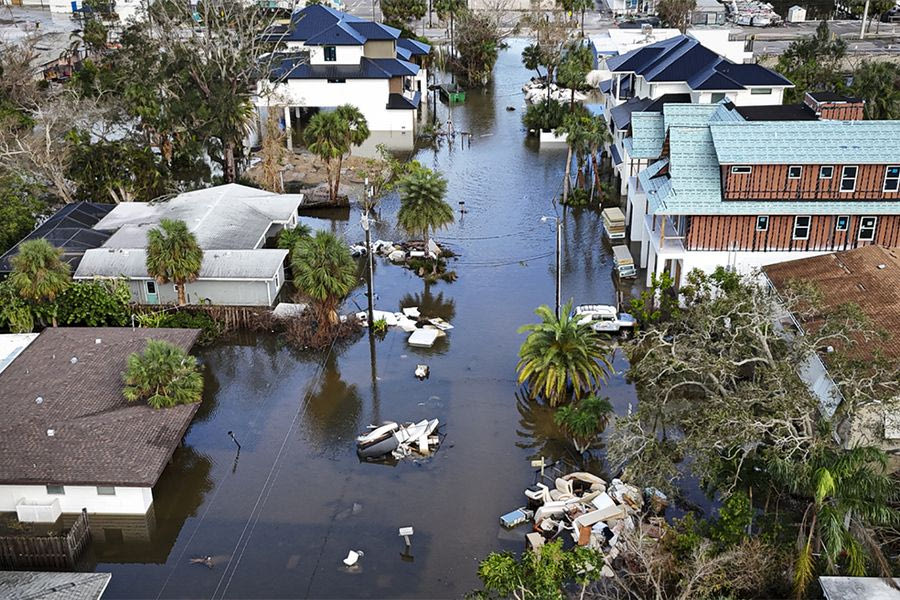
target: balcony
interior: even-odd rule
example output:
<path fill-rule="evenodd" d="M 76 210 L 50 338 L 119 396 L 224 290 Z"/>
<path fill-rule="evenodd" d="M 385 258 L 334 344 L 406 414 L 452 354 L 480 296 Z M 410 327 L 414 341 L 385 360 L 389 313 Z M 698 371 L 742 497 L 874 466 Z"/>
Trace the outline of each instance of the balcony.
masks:
<path fill-rule="evenodd" d="M 644 223 L 648 238 L 659 256 L 682 255 L 687 251 L 683 243 L 684 237 L 677 232 L 675 225 L 671 218 L 665 215 L 651 215 L 645 215 Z"/>

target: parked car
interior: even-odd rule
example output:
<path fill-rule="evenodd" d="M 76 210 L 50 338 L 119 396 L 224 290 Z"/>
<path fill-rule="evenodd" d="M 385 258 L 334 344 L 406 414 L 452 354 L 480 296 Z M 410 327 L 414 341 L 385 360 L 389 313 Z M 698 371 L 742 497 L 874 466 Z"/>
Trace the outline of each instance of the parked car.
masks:
<path fill-rule="evenodd" d="M 577 318 L 579 323 L 585 324 L 589 323 L 594 331 L 605 333 L 616 333 L 629 332 L 633 331 L 635 324 L 635 320 L 632 315 L 625 313 L 619 313 L 615 307 L 608 305 L 591 304 L 587 305 L 580 305 L 575 308 L 573 316 Z"/>

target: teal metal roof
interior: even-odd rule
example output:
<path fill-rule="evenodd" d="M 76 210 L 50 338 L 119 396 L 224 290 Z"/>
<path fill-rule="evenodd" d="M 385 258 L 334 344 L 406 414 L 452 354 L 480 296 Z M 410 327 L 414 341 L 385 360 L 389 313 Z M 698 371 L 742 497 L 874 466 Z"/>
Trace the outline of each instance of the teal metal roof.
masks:
<path fill-rule="evenodd" d="M 900 121 L 757 121 L 739 126 L 725 123 L 711 123 L 710 128 L 718 161 L 722 164 L 854 164 L 900 164 Z"/>
<path fill-rule="evenodd" d="M 697 127 L 674 127 L 670 129 L 669 159 L 670 161 L 669 172 L 679 193 L 694 197 L 712 200 L 720 198 L 720 171 L 708 125 Z"/>
<path fill-rule="evenodd" d="M 629 153 L 632 158 L 656 158 L 660 156 L 665 138 L 665 124 L 663 115 L 659 113 L 641 112 L 636 112 L 631 115 L 632 138 L 632 149 Z"/>

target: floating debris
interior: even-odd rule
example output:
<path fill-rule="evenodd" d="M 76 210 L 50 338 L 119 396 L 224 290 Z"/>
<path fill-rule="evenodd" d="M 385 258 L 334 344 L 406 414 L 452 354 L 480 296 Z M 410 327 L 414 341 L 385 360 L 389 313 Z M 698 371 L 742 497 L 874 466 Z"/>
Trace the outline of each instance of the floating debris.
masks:
<path fill-rule="evenodd" d="M 372 430 L 357 437 L 357 453 L 361 459 L 370 460 L 402 459 L 409 456 L 414 452 L 424 456 L 429 456 L 438 448 L 441 442 L 441 437 L 438 433 L 439 419 L 426 420 L 415 423 L 410 422 L 401 424 L 393 421 L 387 421 L 378 426 L 372 426 Z"/>

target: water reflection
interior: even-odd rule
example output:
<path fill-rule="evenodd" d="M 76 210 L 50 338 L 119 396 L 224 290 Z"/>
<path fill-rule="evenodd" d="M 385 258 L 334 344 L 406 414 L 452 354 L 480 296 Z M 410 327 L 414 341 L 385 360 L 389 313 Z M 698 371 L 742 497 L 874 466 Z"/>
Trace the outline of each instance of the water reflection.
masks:
<path fill-rule="evenodd" d="M 362 402 L 356 386 L 346 383 L 342 378 L 338 363 L 337 353 L 331 352 L 326 359 L 323 370 L 308 401 L 305 414 L 307 429 L 318 449 L 336 450 L 345 448 L 354 438 L 359 430 Z"/>
<path fill-rule="evenodd" d="M 399 308 L 410 307 L 419 307 L 420 314 L 425 317 L 432 318 L 439 317 L 451 323 L 455 319 L 456 313 L 456 303 L 454 298 L 449 296 L 445 297 L 443 290 L 435 294 L 432 289 L 435 285 L 425 282 L 423 291 L 419 293 L 406 294 L 400 298 Z"/>

